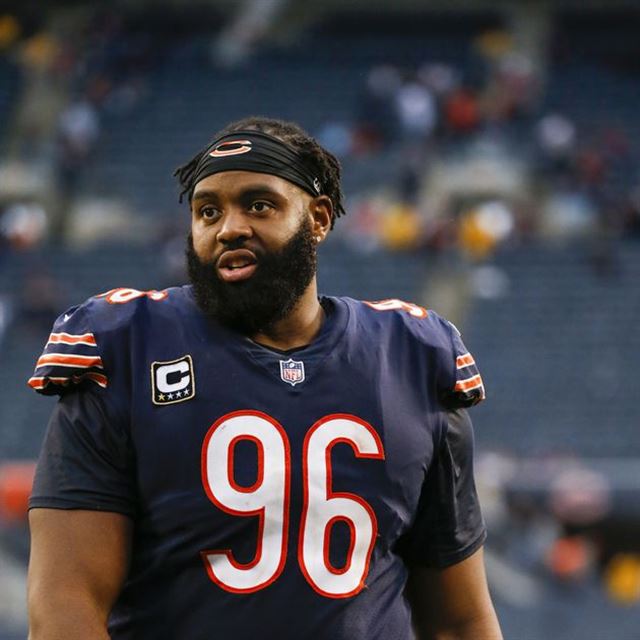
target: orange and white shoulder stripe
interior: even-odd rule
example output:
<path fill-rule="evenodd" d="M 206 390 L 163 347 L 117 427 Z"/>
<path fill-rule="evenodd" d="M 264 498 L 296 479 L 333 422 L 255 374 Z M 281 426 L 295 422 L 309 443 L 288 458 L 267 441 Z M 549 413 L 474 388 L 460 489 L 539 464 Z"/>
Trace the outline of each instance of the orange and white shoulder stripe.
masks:
<path fill-rule="evenodd" d="M 97 344 L 94 335 L 91 333 L 77 334 L 71 334 L 63 332 L 58 333 L 51 333 L 48 340 L 47 345 L 52 344 L 83 345 L 95 347 L 97 348 Z"/>
<path fill-rule="evenodd" d="M 64 353 L 55 353 L 51 352 L 43 355 L 39 358 L 36 364 L 36 369 L 47 366 L 50 367 L 72 367 L 76 369 L 81 369 L 94 368 L 103 369 L 103 363 L 100 356 L 92 356 Z"/>
<path fill-rule="evenodd" d="M 67 377 L 51 376 L 34 376 L 29 379 L 27 384 L 35 390 L 43 390 L 48 384 L 52 384 L 62 386 L 67 386 L 72 383 L 76 384 L 85 380 L 90 380 L 97 384 L 103 388 L 107 388 L 108 384 L 108 380 L 105 375 L 93 372 L 87 372 L 80 374 Z"/>
<path fill-rule="evenodd" d="M 457 392 L 468 393 L 475 390 L 480 390 L 482 399 L 485 395 L 483 382 L 479 373 L 475 375 L 470 377 L 456 382 L 454 389 Z"/>
<path fill-rule="evenodd" d="M 473 357 L 470 353 L 465 353 L 465 354 L 458 356 L 456 360 L 456 369 L 461 369 L 473 365 L 475 365 L 475 361 Z"/>

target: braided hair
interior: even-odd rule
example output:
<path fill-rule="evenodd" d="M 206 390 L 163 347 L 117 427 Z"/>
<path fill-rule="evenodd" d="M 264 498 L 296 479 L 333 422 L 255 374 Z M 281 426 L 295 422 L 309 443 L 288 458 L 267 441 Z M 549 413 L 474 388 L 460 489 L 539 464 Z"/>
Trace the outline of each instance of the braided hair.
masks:
<path fill-rule="evenodd" d="M 343 195 L 341 187 L 341 169 L 340 164 L 336 157 L 319 145 L 317 141 L 295 123 L 262 117 L 251 116 L 231 123 L 214 135 L 210 144 L 194 156 L 190 161 L 176 169 L 174 173 L 178 180 L 182 189 L 180 196 L 180 202 L 186 194 L 191 194 L 194 186 L 193 180 L 196 167 L 204 152 L 209 148 L 213 141 L 222 136 L 241 130 L 256 130 L 277 138 L 295 150 L 310 167 L 314 169 L 319 178 L 321 187 L 321 194 L 328 196 L 333 204 L 331 227 L 333 229 L 336 219 L 346 214 L 343 203 Z"/>

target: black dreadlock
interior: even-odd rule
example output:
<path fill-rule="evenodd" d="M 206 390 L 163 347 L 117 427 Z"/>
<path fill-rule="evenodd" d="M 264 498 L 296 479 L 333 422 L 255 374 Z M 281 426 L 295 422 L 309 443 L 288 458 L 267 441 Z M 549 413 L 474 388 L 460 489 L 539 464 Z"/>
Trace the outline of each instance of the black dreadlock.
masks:
<path fill-rule="evenodd" d="M 194 186 L 193 181 L 195 169 L 203 154 L 215 140 L 224 135 L 240 130 L 255 130 L 274 136 L 294 149 L 301 155 L 303 160 L 318 174 L 321 185 L 321 194 L 329 197 L 333 205 L 333 212 L 331 226 L 333 230 L 336 219 L 346 214 L 343 204 L 343 194 L 341 188 L 341 169 L 340 164 L 336 157 L 319 145 L 317 141 L 295 123 L 262 117 L 252 116 L 231 123 L 214 135 L 210 143 L 200 151 L 187 163 L 177 168 L 174 173 L 182 188 L 180 195 L 181 202 L 185 194 L 191 195 Z"/>

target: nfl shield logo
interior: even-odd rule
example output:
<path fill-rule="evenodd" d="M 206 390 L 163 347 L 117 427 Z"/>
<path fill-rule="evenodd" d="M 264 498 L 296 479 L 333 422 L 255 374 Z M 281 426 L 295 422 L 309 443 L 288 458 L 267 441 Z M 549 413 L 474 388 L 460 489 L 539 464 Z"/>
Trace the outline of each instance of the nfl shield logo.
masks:
<path fill-rule="evenodd" d="M 301 361 L 295 361 L 292 359 L 284 361 L 280 360 L 280 365 L 281 379 L 293 386 L 304 381 L 305 380 L 304 363 Z"/>

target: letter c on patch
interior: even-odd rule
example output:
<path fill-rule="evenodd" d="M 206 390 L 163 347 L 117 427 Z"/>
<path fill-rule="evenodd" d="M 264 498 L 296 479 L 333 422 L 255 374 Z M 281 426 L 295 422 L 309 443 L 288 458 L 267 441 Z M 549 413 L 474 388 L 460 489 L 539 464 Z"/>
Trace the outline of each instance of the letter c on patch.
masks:
<path fill-rule="evenodd" d="M 156 370 L 156 388 L 162 393 L 170 393 L 178 391 L 188 387 L 191 382 L 191 377 L 189 373 L 190 369 L 188 362 L 183 360 L 176 363 L 159 366 Z M 169 383 L 167 378 L 172 374 L 178 373 L 182 374 L 177 382 Z"/>

